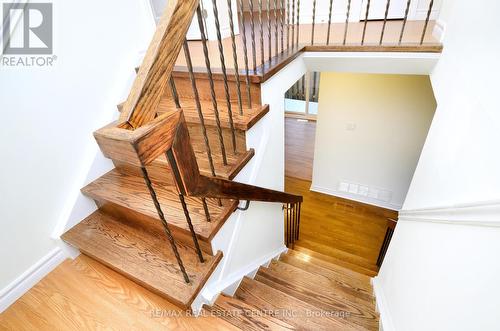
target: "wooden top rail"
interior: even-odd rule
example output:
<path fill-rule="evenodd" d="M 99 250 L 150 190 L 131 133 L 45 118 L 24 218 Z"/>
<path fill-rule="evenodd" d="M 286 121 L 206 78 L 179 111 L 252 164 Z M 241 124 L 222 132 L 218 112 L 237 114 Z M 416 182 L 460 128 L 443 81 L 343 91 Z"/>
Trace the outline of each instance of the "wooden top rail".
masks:
<path fill-rule="evenodd" d="M 131 129 L 135 129 L 153 120 L 162 95 L 167 87 L 169 79 L 181 48 L 192 19 L 198 5 L 198 0 L 168 0 L 167 6 L 161 19 L 141 65 L 120 117 L 120 121 L 127 121 Z"/>

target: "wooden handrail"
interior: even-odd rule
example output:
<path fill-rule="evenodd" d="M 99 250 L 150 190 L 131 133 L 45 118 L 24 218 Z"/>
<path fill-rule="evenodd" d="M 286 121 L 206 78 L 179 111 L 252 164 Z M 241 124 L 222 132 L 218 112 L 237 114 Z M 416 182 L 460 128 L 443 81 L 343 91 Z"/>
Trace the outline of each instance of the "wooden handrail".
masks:
<path fill-rule="evenodd" d="M 168 0 L 166 8 L 161 19 L 141 65 L 129 95 L 124 105 L 120 118 L 121 121 L 127 121 L 130 128 L 137 128 L 149 122 L 155 118 L 157 108 L 168 84 L 169 79 L 195 12 L 198 5 L 198 0 Z"/>

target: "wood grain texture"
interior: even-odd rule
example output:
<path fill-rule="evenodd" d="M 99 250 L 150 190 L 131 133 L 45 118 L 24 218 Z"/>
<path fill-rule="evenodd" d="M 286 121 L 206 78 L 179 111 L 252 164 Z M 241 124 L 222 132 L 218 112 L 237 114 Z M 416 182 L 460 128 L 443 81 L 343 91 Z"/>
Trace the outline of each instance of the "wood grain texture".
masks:
<path fill-rule="evenodd" d="M 221 294 L 213 306 L 205 306 L 205 309 L 209 311 L 213 314 L 222 318 L 242 330 L 252 330 L 256 331 L 267 330 L 273 331 L 284 330 L 292 330 L 296 329 L 292 325 L 278 319 L 267 313 L 261 309 L 250 305 L 241 300 L 223 295 Z"/>
<path fill-rule="evenodd" d="M 126 210 L 137 213 L 149 220 L 159 222 L 158 215 L 146 186 L 142 177 L 121 173 L 115 169 L 106 174 L 82 189 L 84 194 L 96 200 L 109 202 L 119 206 Z M 223 206 L 219 207 L 216 201 L 211 199 L 207 201 L 212 218 L 211 222 L 206 221 L 201 199 L 186 197 L 186 200 L 196 234 L 199 239 L 208 241 L 216 234 L 218 230 L 236 207 L 238 201 L 223 201 Z M 177 191 L 173 185 L 165 185 L 162 183 L 153 183 L 160 203 L 165 214 L 167 221 L 171 226 L 173 231 L 188 232 L 189 230 L 178 196 Z"/>
<path fill-rule="evenodd" d="M 285 191 L 304 196 L 301 212 L 300 237 L 295 245 L 312 250 L 331 257 L 337 264 L 371 276 L 376 275 L 378 271 L 376 264 L 379 251 L 385 235 L 387 217 L 397 217 L 397 212 L 374 206 L 315 192 L 310 191 L 311 182 L 289 177 L 285 177 Z"/>
<path fill-rule="evenodd" d="M 244 278 L 241 283 L 239 288 L 234 296 L 246 303 L 273 313 L 272 316 L 293 325 L 295 328 L 305 330 L 357 330 L 341 319 L 334 316 L 326 316 L 323 310 L 287 294 L 279 290 L 258 281 Z"/>
<path fill-rule="evenodd" d="M 350 316 L 344 319 L 353 327 L 360 326 L 369 330 L 376 330 L 378 327 L 378 320 L 373 299 L 369 294 L 362 292 L 358 292 L 356 287 L 350 286 L 350 283 L 343 283 L 341 286 L 336 282 L 317 274 L 310 273 L 299 268 L 277 261 L 273 261 L 269 269 L 265 268 L 261 268 L 255 279 L 298 299 L 313 305 L 316 307 L 326 311 L 343 311 L 348 313 Z"/>
<path fill-rule="evenodd" d="M 0 315 L 0 330 L 28 331 L 37 330 L 42 331 L 65 330 L 169 330 L 220 331 L 239 330 L 238 328 L 215 316 L 203 316 L 195 318 L 162 297 L 148 290 L 100 263 L 84 255 L 81 255 L 74 260 L 66 260 Z"/>
<path fill-rule="evenodd" d="M 172 251 L 165 236 L 159 236 L 141 227 L 135 227 L 117 220 L 103 213 L 96 211 L 84 220 L 63 235 L 63 240 L 76 247 L 83 253 L 97 260 L 154 292 L 166 298 L 171 302 L 182 308 L 187 309 L 222 257 L 222 253 L 218 253 L 213 257 L 205 255 L 206 263 L 200 263 L 192 249 L 178 244 L 178 249 L 190 279 L 190 283 L 185 282 Z"/>
<path fill-rule="evenodd" d="M 132 127 L 137 128 L 153 120 L 156 114 L 156 110 L 161 97 L 167 88 L 167 84 L 178 56 L 197 6 L 198 6 L 198 0 L 173 0 L 168 2 L 165 11 L 157 26 L 157 29 L 149 46 L 132 87 L 120 117 L 121 120 L 126 120 Z"/>
<path fill-rule="evenodd" d="M 303 122 L 293 118 L 285 118 L 285 176 L 298 178 L 311 181 L 312 177 L 314 150 L 316 127 L 316 122 L 312 121 Z"/>

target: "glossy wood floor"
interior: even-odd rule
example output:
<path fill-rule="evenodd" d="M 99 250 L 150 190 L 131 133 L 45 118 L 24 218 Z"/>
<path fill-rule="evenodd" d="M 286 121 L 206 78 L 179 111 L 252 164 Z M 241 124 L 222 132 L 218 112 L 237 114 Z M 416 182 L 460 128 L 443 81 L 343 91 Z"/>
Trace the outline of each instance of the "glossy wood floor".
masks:
<path fill-rule="evenodd" d="M 287 176 L 311 181 L 312 179 L 313 162 L 314 154 L 314 145 L 316 125 L 316 121 L 310 121 L 300 120 L 293 118 L 285 118 L 285 175 Z"/>
<path fill-rule="evenodd" d="M 68 260 L 59 266 L 15 303 L 0 315 L 0 330 L 51 330 L 195 330 L 237 330 L 237 328 L 217 317 L 205 316 L 198 318 L 194 318 L 167 301 L 92 259 L 81 254 L 77 259 L 72 261 Z"/>
<path fill-rule="evenodd" d="M 406 26 L 402 44 L 416 45 L 420 40 L 423 29 L 424 21 L 408 21 Z M 384 34 L 383 45 L 398 44 L 402 24 L 402 20 L 391 20 L 387 22 Z M 377 45 L 379 44 L 383 21 L 368 21 L 365 39 L 365 44 Z M 346 42 L 347 45 L 359 45 L 362 37 L 364 22 L 349 23 Z M 193 66 L 204 68 L 205 63 L 201 41 L 189 41 Z M 345 23 L 332 23 L 331 28 L 330 44 L 337 45 L 343 43 Z M 326 39 L 328 28 L 328 23 L 315 24 L 315 45 L 326 45 Z M 208 44 L 210 61 L 213 68 L 220 68 L 220 61 L 217 41 L 209 41 Z M 226 68 L 234 68 L 234 64 L 231 43 L 231 38 L 224 38 L 223 44 Z M 245 24 L 250 71 L 253 66 L 252 59 L 250 14 L 245 12 Z M 303 45 L 311 43 L 312 24 L 300 24 L 299 44 Z M 258 13 L 255 13 L 255 29 L 256 65 L 258 66 L 262 63 L 260 53 L 260 33 L 258 21 Z M 266 14 L 263 14 L 264 54 L 264 61 L 268 61 L 269 55 L 267 21 Z M 238 62 L 240 70 L 244 68 L 244 58 L 242 36 L 236 36 Z M 423 43 L 431 44 L 439 42 L 432 35 L 432 30 L 436 22 L 430 20 Z M 271 52 L 274 57 L 276 53 L 275 41 L 274 18 L 273 13 L 271 13 L 272 30 L 271 35 Z M 180 52 L 176 65 L 185 66 L 186 64 L 184 53 Z M 286 24 L 284 30 L 284 43 L 286 49 Z M 281 43 L 281 31 L 277 40 Z M 277 49 L 281 50 L 280 44 Z"/>
<path fill-rule="evenodd" d="M 387 217 L 397 218 L 397 213 L 386 209 L 368 205 L 349 200 L 310 191 L 314 143 L 315 122 L 304 122 L 289 118 L 285 118 L 285 169 L 286 174 L 285 183 L 285 191 L 304 196 L 301 213 L 300 238 L 297 244 L 297 250 L 303 248 L 313 256 L 315 251 L 331 257 L 331 262 L 371 276 L 377 274 L 376 260 L 385 235 Z"/>

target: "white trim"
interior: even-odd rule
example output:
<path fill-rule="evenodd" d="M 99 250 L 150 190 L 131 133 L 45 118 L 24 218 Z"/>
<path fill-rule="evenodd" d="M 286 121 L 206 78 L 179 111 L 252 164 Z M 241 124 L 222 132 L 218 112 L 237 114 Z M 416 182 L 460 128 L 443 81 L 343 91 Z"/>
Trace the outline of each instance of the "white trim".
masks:
<path fill-rule="evenodd" d="M 482 201 L 471 203 L 434 207 L 422 209 L 404 210 L 400 211 L 399 216 L 399 220 L 404 221 L 416 221 L 440 223 L 455 224 L 479 226 L 494 227 L 500 227 L 500 201 L 496 200 L 497 201 Z"/>
<path fill-rule="evenodd" d="M 207 288 L 203 292 L 203 298 L 209 302 L 212 302 L 219 294 L 232 286 L 236 283 L 238 283 L 246 276 L 255 276 L 254 272 L 262 266 L 264 266 L 274 259 L 278 258 L 283 253 L 287 252 L 287 246 L 283 246 L 278 249 L 268 254 L 257 259 L 236 271 L 232 272 L 229 276 L 224 277 L 224 281 L 219 282 Z"/>
<path fill-rule="evenodd" d="M 12 282 L 0 291 L 0 314 L 37 283 L 50 272 L 67 258 L 69 256 L 59 247 L 57 247 L 43 257 Z"/>
<path fill-rule="evenodd" d="M 376 309 L 380 316 L 379 323 L 379 330 L 386 331 L 395 331 L 396 329 L 393 322 L 382 287 L 379 282 L 378 277 L 373 277 L 375 278 L 371 278 L 371 281 L 375 298 L 376 305 Z"/>
<path fill-rule="evenodd" d="M 438 19 L 436 22 L 432 32 L 433 37 L 437 39 L 438 41 L 442 43 L 444 39 L 446 27 L 446 23 L 443 21 Z"/>
<path fill-rule="evenodd" d="M 352 195 L 346 192 L 341 192 L 333 189 L 321 187 L 316 185 L 311 185 L 310 190 L 316 192 L 338 197 L 363 203 L 391 210 L 398 211 L 401 209 L 401 206 L 381 201 L 373 200 L 369 198 L 364 198 L 358 195 Z"/>

